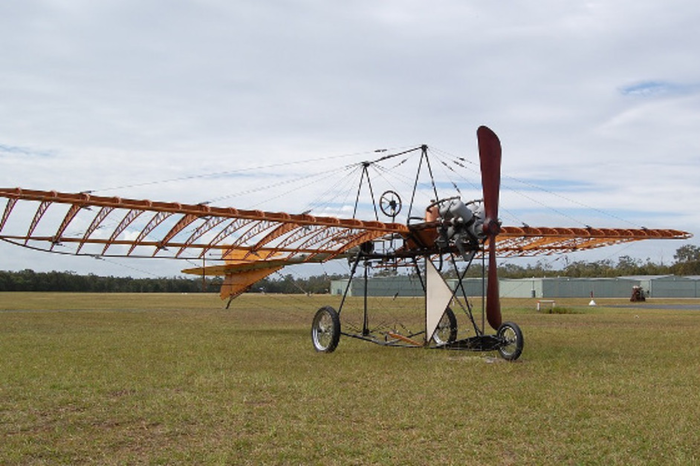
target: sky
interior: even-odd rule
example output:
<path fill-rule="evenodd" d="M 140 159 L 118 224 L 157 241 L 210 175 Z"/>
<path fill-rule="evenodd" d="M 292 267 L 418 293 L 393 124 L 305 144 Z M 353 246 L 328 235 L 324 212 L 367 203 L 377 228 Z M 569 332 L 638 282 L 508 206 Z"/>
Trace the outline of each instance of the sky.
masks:
<path fill-rule="evenodd" d="M 503 187 L 500 212 L 504 224 L 670 228 L 700 232 L 700 164 L 700 28 L 700 4 L 691 0 L 562 2 L 553 0 L 486 2 L 456 0 L 412 1 L 281 1 L 26 0 L 0 3 L 0 186 L 63 191 L 196 203 L 211 200 L 218 205 L 295 212 L 314 205 L 311 199 L 356 189 L 324 174 L 402 148 L 427 144 L 439 154 L 477 161 L 476 128 L 486 124 L 498 134 L 503 144 Z M 97 260 L 39 253 L 0 243 L 0 270 L 64 270 L 105 275 L 176 276 L 184 265 L 178 261 Z M 573 256 L 567 260 L 617 259 L 621 254 L 668 264 L 682 241 L 650 241 Z M 291 192 L 306 179 L 305 195 Z"/>

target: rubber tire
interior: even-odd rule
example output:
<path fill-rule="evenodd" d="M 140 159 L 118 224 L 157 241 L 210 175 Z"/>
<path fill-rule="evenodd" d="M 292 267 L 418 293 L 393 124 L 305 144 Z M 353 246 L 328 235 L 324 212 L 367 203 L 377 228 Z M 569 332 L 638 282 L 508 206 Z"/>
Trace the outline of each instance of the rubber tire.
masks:
<path fill-rule="evenodd" d="M 446 343 L 453 343 L 457 338 L 458 330 L 456 317 L 454 313 L 451 308 L 447 307 L 443 316 L 441 319 L 437 329 L 433 336 L 433 341 L 437 346 L 442 345 Z M 450 332 L 446 342 L 438 336 L 441 326 L 446 318 L 449 324 L 449 330 Z"/>
<path fill-rule="evenodd" d="M 314 347 L 317 352 L 332 353 L 336 348 L 339 341 L 341 332 L 340 319 L 336 310 L 330 306 L 324 306 L 317 311 L 313 319 L 311 330 L 311 337 Z"/>
<path fill-rule="evenodd" d="M 508 361 L 514 361 L 518 359 L 522 353 L 524 345 L 524 340 L 522 332 L 518 325 L 512 322 L 505 322 L 498 328 L 497 337 L 507 342 L 507 343 L 497 349 L 502 358 Z"/>

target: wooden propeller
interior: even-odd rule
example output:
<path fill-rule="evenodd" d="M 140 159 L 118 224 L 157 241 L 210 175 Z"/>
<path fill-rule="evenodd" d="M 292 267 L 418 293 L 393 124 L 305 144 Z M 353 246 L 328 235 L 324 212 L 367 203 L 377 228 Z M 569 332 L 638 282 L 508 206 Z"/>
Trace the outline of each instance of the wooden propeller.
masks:
<path fill-rule="evenodd" d="M 496 258 L 496 237 L 500 231 L 500 225 L 498 221 L 498 214 L 500 183 L 501 159 L 501 144 L 495 133 L 485 126 L 480 126 L 477 131 L 481 171 L 485 218 L 483 226 L 483 230 L 488 240 L 488 264 L 486 314 L 489 325 L 496 330 L 500 327 L 502 320 L 500 306 L 499 287 Z"/>

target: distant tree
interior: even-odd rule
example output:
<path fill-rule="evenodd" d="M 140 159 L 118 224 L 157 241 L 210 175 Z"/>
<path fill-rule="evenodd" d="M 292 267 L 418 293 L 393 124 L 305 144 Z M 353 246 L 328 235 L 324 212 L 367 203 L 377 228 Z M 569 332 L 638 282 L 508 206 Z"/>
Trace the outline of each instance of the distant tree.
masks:
<path fill-rule="evenodd" d="M 680 247 L 679 247 L 674 255 L 674 259 L 675 259 L 677 263 L 700 261 L 700 247 L 693 245 L 685 245 Z"/>
<path fill-rule="evenodd" d="M 679 247 L 674 255 L 675 262 L 672 268 L 672 273 L 679 275 L 700 275 L 700 247 L 693 245 L 686 245 Z"/>
<path fill-rule="evenodd" d="M 570 263 L 564 268 L 563 275 L 570 277 L 609 277 L 617 275 L 617 270 L 609 259 L 594 262 L 576 261 Z"/>
<path fill-rule="evenodd" d="M 632 257 L 625 255 L 619 257 L 616 269 L 616 273 L 620 275 L 636 275 L 640 267 L 640 260 Z"/>

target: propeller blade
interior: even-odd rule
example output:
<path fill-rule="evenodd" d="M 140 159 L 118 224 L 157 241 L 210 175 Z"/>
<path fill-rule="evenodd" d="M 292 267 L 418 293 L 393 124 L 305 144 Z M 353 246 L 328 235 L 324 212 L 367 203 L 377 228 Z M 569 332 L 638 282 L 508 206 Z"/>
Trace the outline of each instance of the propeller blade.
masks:
<path fill-rule="evenodd" d="M 477 134 L 479 150 L 485 213 L 486 220 L 485 224 L 488 225 L 492 221 L 497 221 L 498 217 L 498 211 L 500 184 L 501 154 L 501 144 L 496 134 L 486 126 L 482 126 L 477 129 Z"/>
<path fill-rule="evenodd" d="M 500 306 L 499 287 L 496 258 L 495 235 L 489 238 L 489 253 L 488 276 L 487 289 L 486 312 L 487 320 L 489 324 L 494 330 L 498 330 L 502 323 L 502 319 Z"/>
<path fill-rule="evenodd" d="M 490 326 L 495 330 L 499 328 L 502 322 L 500 306 L 499 287 L 496 256 L 496 237 L 500 230 L 498 218 L 500 186 L 501 157 L 502 153 L 500 141 L 495 133 L 485 126 L 480 126 L 477 131 L 482 179 L 482 184 L 484 203 L 484 213 L 485 217 L 483 227 L 484 234 L 488 237 L 488 252 L 489 256 L 486 310 L 487 320 Z"/>

